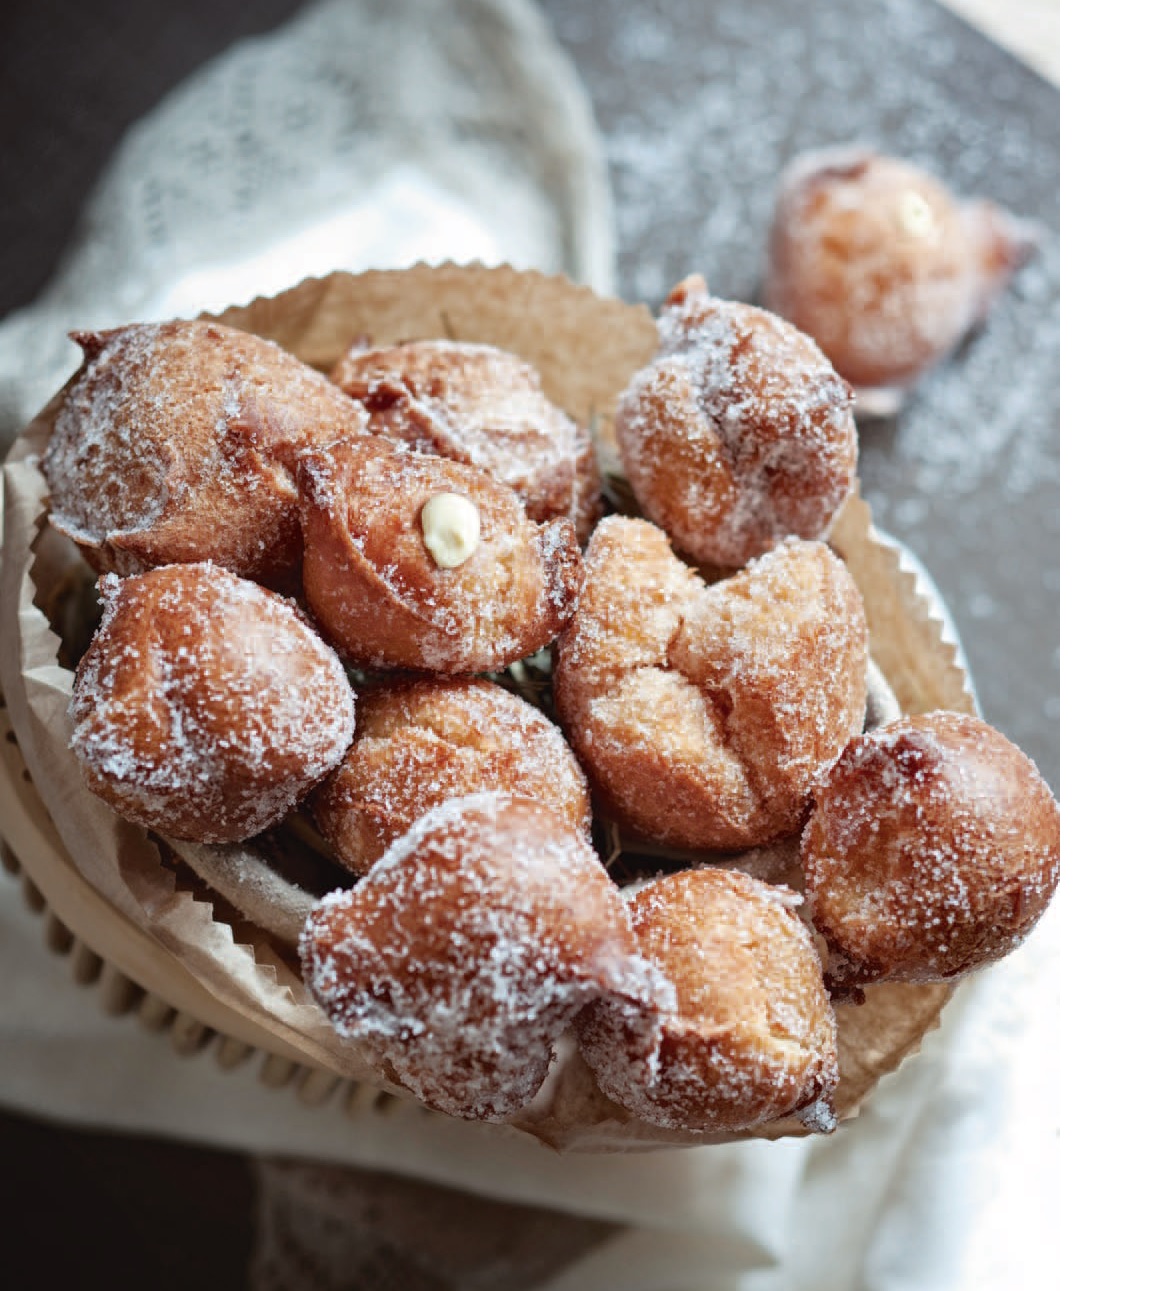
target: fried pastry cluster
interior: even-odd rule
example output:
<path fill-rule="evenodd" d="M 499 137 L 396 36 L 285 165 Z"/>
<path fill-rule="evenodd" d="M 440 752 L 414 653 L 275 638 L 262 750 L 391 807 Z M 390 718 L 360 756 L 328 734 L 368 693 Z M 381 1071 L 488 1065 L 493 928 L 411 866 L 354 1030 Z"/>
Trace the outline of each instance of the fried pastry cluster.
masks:
<path fill-rule="evenodd" d="M 252 838 L 293 818 L 317 831 L 347 877 L 313 907 L 298 947 L 303 976 L 336 1031 L 387 1079 L 454 1117 L 506 1121 L 536 1099 L 567 1036 L 609 1100 L 654 1126 L 705 1133 L 742 1132 L 790 1116 L 820 1131 L 835 1128 L 838 1066 L 832 992 L 847 998 L 878 981 L 945 980 L 1008 952 L 1032 926 L 1051 894 L 1058 869 L 1055 803 L 1021 752 L 976 720 L 943 713 L 864 727 L 880 711 L 863 600 L 848 569 L 824 539 L 855 482 L 856 440 L 849 388 L 810 338 L 766 311 L 714 298 L 695 276 L 670 293 L 657 354 L 620 398 L 619 450 L 643 516 L 605 516 L 591 435 L 550 402 L 529 365 L 489 346 L 435 340 L 380 347 L 358 340 L 327 379 L 270 343 L 214 323 L 173 323 L 79 336 L 86 362 L 62 395 L 44 460 L 53 526 L 72 537 L 102 577 L 103 619 L 75 677 L 73 746 L 91 790 L 127 819 L 173 838 L 220 844 Z M 803 893 L 741 872 L 738 854 L 792 841 L 803 851 Z M 650 858 L 642 881 L 622 889 L 609 871 L 628 844 Z"/>

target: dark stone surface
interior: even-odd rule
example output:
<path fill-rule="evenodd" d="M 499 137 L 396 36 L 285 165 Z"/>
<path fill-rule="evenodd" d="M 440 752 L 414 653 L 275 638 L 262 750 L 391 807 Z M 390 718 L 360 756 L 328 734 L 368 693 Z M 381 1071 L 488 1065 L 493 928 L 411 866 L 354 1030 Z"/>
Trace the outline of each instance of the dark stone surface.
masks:
<path fill-rule="evenodd" d="M 98 1286 L 121 1291 L 206 1291 L 243 1291 L 252 1243 L 253 1183 L 248 1163 L 239 1155 L 110 1133 L 101 1133 L 40 1123 L 0 1112 L 0 1201 L 5 1235 L 3 1284 L 14 1289 Z"/>

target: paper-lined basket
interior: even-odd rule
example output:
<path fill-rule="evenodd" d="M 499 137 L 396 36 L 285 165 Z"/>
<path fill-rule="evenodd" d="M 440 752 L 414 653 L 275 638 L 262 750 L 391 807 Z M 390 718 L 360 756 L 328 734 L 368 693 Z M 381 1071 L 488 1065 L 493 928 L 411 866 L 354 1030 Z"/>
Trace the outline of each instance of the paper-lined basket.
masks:
<path fill-rule="evenodd" d="M 195 1047 L 212 1031 L 313 1073 L 304 1080 L 328 1091 L 338 1080 L 411 1098 L 407 1092 L 381 1082 L 353 1050 L 339 1040 L 300 982 L 292 950 L 249 923 L 148 836 L 89 794 L 68 745 L 71 672 L 57 661 L 61 640 L 54 628 L 92 576 L 70 544 L 44 524 L 46 488 L 37 464 L 54 414 L 54 399 L 17 440 L 5 468 L 0 606 L 0 674 L 13 736 L 5 748 L 0 785 L 3 832 L 36 890 L 82 949 L 107 963 L 198 1032 Z M 436 337 L 485 342 L 516 352 L 539 369 L 547 395 L 573 416 L 596 427 L 610 459 L 615 396 L 656 348 L 656 329 L 648 309 L 600 297 L 561 278 L 503 268 L 452 265 L 311 279 L 275 297 L 227 310 L 219 320 L 272 339 L 317 368 L 328 369 L 358 335 L 386 342 Z M 831 540 L 859 583 L 868 613 L 872 653 L 906 712 L 974 709 L 967 678 L 934 607 L 902 564 L 899 549 L 876 535 L 865 503 L 853 497 L 842 512 Z M 748 1135 L 704 1135 L 661 1130 L 635 1119 L 601 1095 L 572 1045 L 568 1043 L 536 1102 L 509 1124 L 561 1149 L 615 1151 L 730 1140 Z M 865 1004 L 838 1006 L 842 1079 L 835 1101 L 841 1119 L 852 1116 L 878 1080 L 917 1048 L 949 996 L 949 986 L 887 985 L 870 989 Z M 796 1120 L 769 1123 L 755 1134 L 770 1138 L 806 1132 Z"/>

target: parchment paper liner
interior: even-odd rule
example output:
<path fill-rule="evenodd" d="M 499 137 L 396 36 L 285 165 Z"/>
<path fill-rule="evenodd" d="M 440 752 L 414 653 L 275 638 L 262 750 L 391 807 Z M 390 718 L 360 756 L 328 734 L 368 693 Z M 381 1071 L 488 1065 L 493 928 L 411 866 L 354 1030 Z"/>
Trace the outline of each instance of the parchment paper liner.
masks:
<path fill-rule="evenodd" d="M 148 989 L 188 997 L 188 974 L 212 1001 L 210 1025 L 308 1065 L 412 1097 L 375 1077 L 351 1048 L 339 1041 L 293 971 L 273 945 L 214 916 L 214 906 L 179 884 L 144 831 L 125 822 L 87 791 L 68 743 L 67 705 L 73 675 L 56 663 L 59 643 L 36 599 L 72 579 L 79 556 L 43 523 L 46 489 L 37 465 L 60 395 L 55 397 L 15 444 L 5 468 L 3 561 L 0 570 L 0 677 L 25 761 L 56 831 L 42 830 L 37 849 L 58 895 L 68 897 L 81 924 L 85 908 L 111 918 L 106 904 L 135 926 L 125 938 L 138 971 L 145 960 Z M 220 320 L 275 340 L 314 366 L 327 369 L 358 334 L 383 342 L 432 337 L 484 341 L 518 353 L 539 368 L 547 394 L 574 416 L 597 424 L 608 460 L 614 455 L 611 419 L 617 393 L 656 348 L 656 330 L 648 309 L 602 298 L 561 278 L 503 268 L 422 265 L 406 271 L 332 275 L 224 312 Z M 865 502 L 851 498 L 831 537 L 862 590 L 869 620 L 872 652 L 906 712 L 975 709 L 966 676 L 913 572 L 902 567 L 900 550 L 876 537 Z M 572 1045 L 568 1043 L 535 1104 L 508 1124 L 562 1149 L 609 1151 L 729 1141 L 749 1135 L 698 1135 L 657 1129 L 633 1118 L 602 1096 Z M 947 985 L 872 987 L 863 1006 L 838 1007 L 842 1080 L 834 1102 L 842 1118 L 853 1115 L 876 1082 L 918 1047 L 951 992 Z M 773 1138 L 807 1132 L 790 1119 L 765 1126 L 756 1136 Z"/>

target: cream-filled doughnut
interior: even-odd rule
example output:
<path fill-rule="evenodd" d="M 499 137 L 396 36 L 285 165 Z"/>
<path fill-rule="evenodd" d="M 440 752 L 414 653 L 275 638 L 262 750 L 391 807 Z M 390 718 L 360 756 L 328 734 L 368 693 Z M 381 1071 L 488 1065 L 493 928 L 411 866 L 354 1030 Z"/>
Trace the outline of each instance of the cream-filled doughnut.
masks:
<path fill-rule="evenodd" d="M 766 298 L 771 306 L 814 339 L 843 378 L 863 389 L 906 386 L 949 352 L 982 317 L 1030 250 L 1031 242 L 1022 225 L 992 202 L 959 202 L 940 181 L 911 163 L 864 148 L 841 148 L 802 155 L 781 175 L 769 241 Z"/>
<path fill-rule="evenodd" d="M 579 540 L 585 542 L 601 512 L 599 474 L 591 434 L 545 397 L 537 371 L 518 356 L 489 345 L 430 339 L 383 347 L 358 341 L 330 373 L 332 380 L 368 410 L 372 429 L 405 442 L 418 450 L 476 466 L 516 491 L 529 517 L 539 522 L 562 518 L 571 519 Z"/>
<path fill-rule="evenodd" d="M 300 479 L 304 541 L 303 581 L 308 605 L 342 655 L 362 666 L 456 673 L 498 670 L 548 644 L 572 614 L 583 577 L 581 553 L 570 521 L 557 519 L 542 526 L 529 519 L 515 493 L 475 467 L 395 446 L 381 437 L 363 436 L 310 452 L 301 459 Z M 457 501 L 430 516 L 430 504 L 449 497 Z"/>

